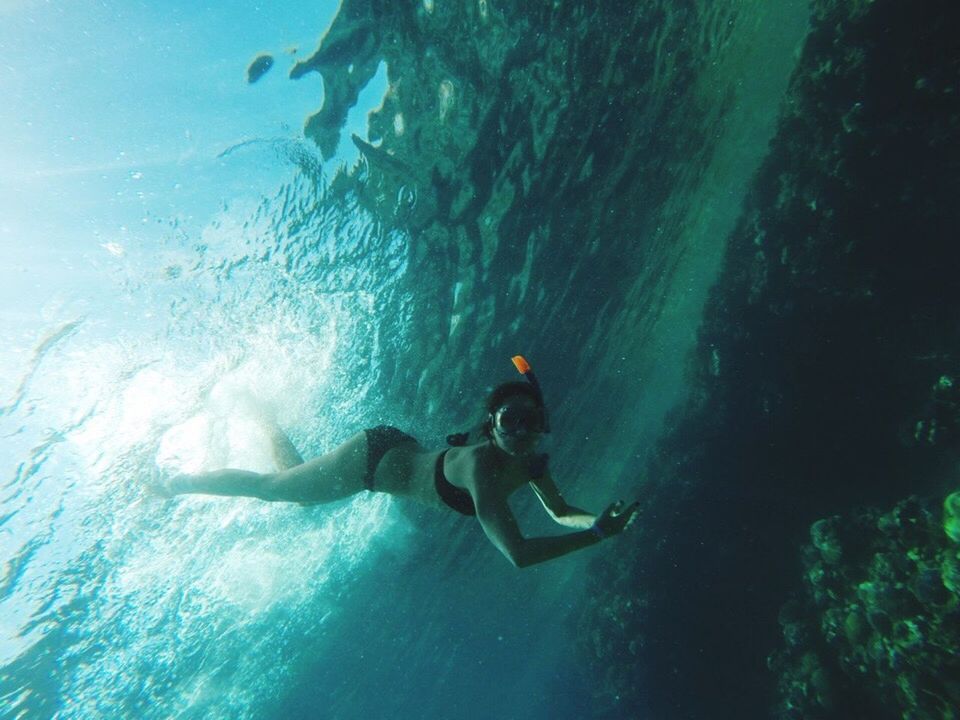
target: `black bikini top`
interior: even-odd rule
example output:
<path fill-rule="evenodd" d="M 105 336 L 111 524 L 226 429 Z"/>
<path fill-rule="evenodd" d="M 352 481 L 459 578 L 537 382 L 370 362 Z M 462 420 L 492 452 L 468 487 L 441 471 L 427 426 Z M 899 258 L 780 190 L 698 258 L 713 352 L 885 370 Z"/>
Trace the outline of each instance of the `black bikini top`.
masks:
<path fill-rule="evenodd" d="M 445 456 L 449 450 L 444 450 L 437 459 L 435 467 L 435 489 L 441 500 L 455 511 L 468 516 L 475 516 L 476 512 L 472 497 L 467 491 L 452 484 L 447 480 L 443 469 Z"/>

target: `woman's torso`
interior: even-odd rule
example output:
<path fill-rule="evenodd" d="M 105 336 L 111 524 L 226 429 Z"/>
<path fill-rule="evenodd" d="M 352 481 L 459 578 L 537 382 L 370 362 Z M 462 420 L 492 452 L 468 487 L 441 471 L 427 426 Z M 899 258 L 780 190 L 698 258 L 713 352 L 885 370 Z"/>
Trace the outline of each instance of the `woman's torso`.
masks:
<path fill-rule="evenodd" d="M 440 451 L 426 449 L 418 443 L 407 443 L 394 447 L 383 456 L 375 471 L 374 484 L 375 490 L 410 498 L 438 508 L 447 507 L 436 492 L 434 475 L 439 456 L 444 453 L 443 472 L 449 483 L 468 492 L 475 500 L 479 493 L 493 493 L 505 498 L 529 480 L 526 464 L 497 450 L 485 441 L 474 445 L 448 448 Z"/>

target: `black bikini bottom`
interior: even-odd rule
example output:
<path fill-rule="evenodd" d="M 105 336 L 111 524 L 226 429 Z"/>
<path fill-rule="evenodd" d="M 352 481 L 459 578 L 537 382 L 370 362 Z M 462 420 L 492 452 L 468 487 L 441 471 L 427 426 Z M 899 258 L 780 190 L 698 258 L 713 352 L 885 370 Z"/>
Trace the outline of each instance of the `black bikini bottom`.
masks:
<path fill-rule="evenodd" d="M 373 428 L 364 430 L 367 439 L 368 449 L 366 471 L 364 478 L 364 485 L 369 491 L 374 491 L 374 476 L 376 468 L 382 458 L 389 450 L 398 445 L 408 442 L 418 442 L 415 438 L 392 426 L 381 425 Z"/>

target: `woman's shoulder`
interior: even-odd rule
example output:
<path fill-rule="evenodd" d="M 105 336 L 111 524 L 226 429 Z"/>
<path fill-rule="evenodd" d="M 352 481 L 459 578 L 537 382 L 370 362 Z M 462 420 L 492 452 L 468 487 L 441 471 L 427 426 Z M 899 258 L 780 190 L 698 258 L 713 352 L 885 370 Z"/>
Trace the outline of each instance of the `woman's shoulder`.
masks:
<path fill-rule="evenodd" d="M 448 456 L 448 462 L 468 463 L 474 465 L 490 461 L 485 442 L 478 442 L 478 443 L 452 447 L 445 449 Z"/>
<path fill-rule="evenodd" d="M 488 492 L 506 497 L 531 479 L 527 465 L 519 461 L 504 462 L 504 457 L 493 449 L 490 443 L 486 442 L 451 450 L 451 454 L 455 450 L 460 450 L 462 454 L 457 458 L 456 465 L 447 464 L 448 469 L 455 470 L 461 484 L 481 493 Z"/>
<path fill-rule="evenodd" d="M 465 485 L 474 485 L 478 482 L 495 474 L 496 469 L 487 444 L 483 442 L 475 444 L 449 448 L 445 451 L 447 455 L 444 465 L 449 479 L 456 484 Z"/>

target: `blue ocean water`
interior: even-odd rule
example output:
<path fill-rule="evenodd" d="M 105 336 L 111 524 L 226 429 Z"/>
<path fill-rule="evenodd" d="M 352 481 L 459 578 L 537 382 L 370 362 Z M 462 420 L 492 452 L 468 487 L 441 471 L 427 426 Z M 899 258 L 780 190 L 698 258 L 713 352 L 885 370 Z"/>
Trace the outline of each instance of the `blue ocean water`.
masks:
<path fill-rule="evenodd" d="M 0 718 L 204 717 L 526 717 L 587 701 L 586 694 L 557 695 L 552 686 L 575 688 L 579 675 L 564 661 L 563 596 L 552 591 L 546 607 L 526 600 L 558 573 L 516 578 L 502 558 L 487 557 L 493 576 L 472 581 L 386 496 L 377 495 L 314 509 L 206 497 L 169 503 L 144 497 L 141 482 L 156 467 L 269 469 L 269 442 L 256 418 L 267 412 L 287 429 L 306 457 L 322 452 L 367 424 L 410 419 L 373 396 L 381 354 L 404 344 L 403 300 L 393 289 L 406 270 L 407 237 L 373 222 L 359 208 L 325 205 L 325 181 L 338 164 L 357 160 L 349 141 L 326 166 L 302 133 L 303 120 L 323 99 L 318 76 L 290 82 L 285 66 L 314 49 L 338 3 L 233 4 L 46 3 L 26 1 L 0 7 L 0 81 L 7 101 L 0 112 L 0 241 L 4 258 L 0 300 L 0 421 L 3 494 L 0 503 Z M 385 83 L 382 70 L 364 91 L 344 130 L 365 137 L 365 113 L 380 102 Z M 254 86 L 246 84 L 246 66 L 260 51 L 276 54 L 277 66 Z"/>
<path fill-rule="evenodd" d="M 569 619 L 587 592 L 588 553 L 518 573 L 468 523 L 375 494 L 314 508 L 198 496 L 162 502 L 143 493 L 143 480 L 159 470 L 271 469 L 270 445 L 261 420 L 264 414 L 286 429 L 305 457 L 328 451 L 360 428 L 389 421 L 437 443 L 459 418 L 438 408 L 428 421 L 414 412 L 421 387 L 383 393 L 423 311 L 409 294 L 411 238 L 403 228 L 386 226 L 349 198 L 332 200 L 327 183 L 338 166 L 359 160 L 348 134 L 367 137 L 366 113 L 382 101 L 387 81 L 382 66 L 351 111 L 336 158 L 325 161 L 303 133 L 303 121 L 322 104 L 323 87 L 317 74 L 289 81 L 289 66 L 313 52 L 340 3 L 143 3 L 114 0 L 90 4 L 13 0 L 0 6 L 0 214 L 0 490 L 0 718 L 556 718 L 591 717 L 596 689 L 576 647 L 585 632 Z M 723 248 L 718 242 L 735 217 L 742 187 L 759 160 L 777 108 L 731 111 L 715 168 L 671 267 L 683 288 L 668 299 L 669 322 L 651 331 L 661 362 L 610 355 L 617 373 L 644 375 L 625 402 L 648 408 L 609 424 L 610 441 L 568 461 L 583 474 L 602 467 L 607 473 L 569 495 L 596 510 L 616 492 L 633 446 L 655 436 L 662 416 L 683 390 L 678 358 L 693 342 L 700 307 Z M 612 416 L 585 391 L 569 399 L 557 421 L 582 433 Z M 519 499 L 517 512 L 529 533 L 547 532 L 547 522 L 531 497 Z M 246 83 L 246 66 L 264 51 L 277 60 L 257 84 Z M 461 378 L 467 388 L 505 379 L 510 347 L 487 378 Z M 777 98 L 789 70 L 789 45 L 775 87 L 755 93 Z M 595 327 L 571 328 L 589 344 Z M 732 195 L 710 206 L 710 189 Z M 403 362 L 428 364 L 428 357 L 409 354 Z"/>

